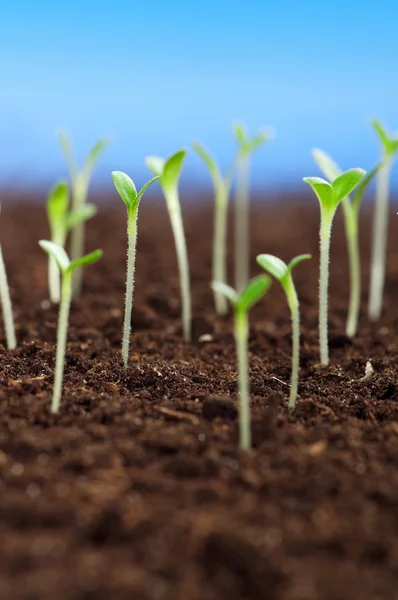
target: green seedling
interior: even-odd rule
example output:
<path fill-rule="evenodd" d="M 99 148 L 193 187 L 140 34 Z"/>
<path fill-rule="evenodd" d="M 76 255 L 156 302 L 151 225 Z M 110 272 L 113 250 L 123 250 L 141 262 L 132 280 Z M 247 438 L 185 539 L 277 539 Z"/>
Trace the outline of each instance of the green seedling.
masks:
<path fill-rule="evenodd" d="M 95 204 L 87 203 L 74 210 L 69 210 L 69 188 L 67 182 L 59 182 L 50 192 L 47 201 L 47 212 L 50 228 L 52 242 L 64 247 L 68 233 L 81 224 L 91 218 L 96 214 L 97 210 Z M 60 273 L 56 262 L 52 256 L 49 256 L 48 280 L 50 300 L 57 304 L 60 300 Z"/>
<path fill-rule="evenodd" d="M 178 184 L 184 159 L 186 155 L 186 150 L 180 150 L 165 160 L 156 156 L 150 156 L 146 158 L 146 163 L 148 167 L 154 175 L 159 177 L 159 181 L 162 188 L 170 218 L 174 239 L 179 270 L 182 311 L 182 318 L 183 338 L 188 342 L 191 338 L 191 297 L 190 284 L 189 265 L 178 191 Z"/>
<path fill-rule="evenodd" d="M 131 320 L 134 286 L 134 278 L 136 255 L 137 231 L 137 222 L 139 205 L 144 193 L 152 183 L 158 179 L 157 175 L 143 186 L 138 193 L 133 181 L 125 173 L 118 171 L 112 171 L 112 177 L 115 187 L 126 206 L 127 210 L 127 238 L 128 242 L 125 307 L 123 330 L 122 356 L 125 369 L 128 365 L 131 325 Z"/>
<path fill-rule="evenodd" d="M 330 240 L 331 236 L 332 222 L 338 206 L 342 200 L 352 192 L 363 179 L 366 173 L 363 169 L 355 168 L 344 172 L 330 183 L 321 178 L 315 177 L 307 177 L 302 180 L 310 185 L 318 198 L 320 206 L 320 267 L 319 290 L 319 330 L 320 352 L 321 363 L 324 365 L 329 365 L 328 330 L 328 294 L 329 272 Z"/>
<path fill-rule="evenodd" d="M 291 260 L 287 266 L 281 259 L 269 254 L 262 254 L 257 256 L 257 263 L 271 275 L 275 277 L 281 284 L 285 292 L 290 310 L 292 323 L 292 369 L 289 402 L 288 406 L 291 411 L 295 408 L 298 386 L 300 335 L 299 302 L 292 276 L 292 269 L 301 262 L 311 258 L 310 254 L 299 255 Z"/>
<path fill-rule="evenodd" d="M 394 161 L 398 155 L 398 133 L 393 135 L 389 135 L 384 127 L 378 120 L 374 119 L 371 123 L 376 134 L 382 146 L 382 167 L 379 171 L 377 182 L 376 198 L 373 223 L 371 268 L 371 274 L 368 313 L 370 319 L 374 321 L 380 318 L 382 310 L 386 263 L 386 255 L 388 231 L 389 189 L 389 181 L 391 168 Z"/>
<path fill-rule="evenodd" d="M 68 166 L 72 189 L 72 211 L 80 209 L 86 203 L 87 199 L 88 190 L 94 168 L 99 156 L 108 144 L 108 140 L 104 139 L 99 140 L 92 148 L 86 158 L 82 167 L 78 167 L 73 153 L 71 143 L 68 135 L 64 132 L 60 132 L 59 137 L 60 143 Z M 71 231 L 71 244 L 70 251 L 72 261 L 82 256 L 84 249 L 84 222 L 82 221 Z M 73 297 L 81 296 L 82 288 L 82 269 L 76 269 L 73 276 Z"/>
<path fill-rule="evenodd" d="M 251 437 L 249 391 L 248 360 L 248 337 L 249 333 L 248 314 L 250 310 L 264 295 L 268 290 L 271 284 L 271 279 L 265 275 L 261 275 L 250 280 L 243 290 L 239 293 L 229 286 L 220 282 L 213 282 L 212 287 L 224 295 L 230 302 L 234 310 L 234 333 L 236 348 L 238 368 L 239 390 L 240 405 L 239 416 L 240 446 L 242 450 L 249 450 L 251 447 Z"/>
<path fill-rule="evenodd" d="M 57 334 L 57 342 L 55 372 L 53 394 L 51 409 L 51 413 L 57 413 L 59 410 L 61 398 L 67 333 L 70 307 L 72 294 L 72 274 L 76 268 L 80 268 L 93 263 L 100 259 L 102 255 L 102 250 L 96 250 L 73 261 L 70 260 L 65 250 L 61 246 L 50 241 L 41 240 L 38 244 L 46 251 L 48 255 L 53 257 L 57 264 L 62 276 L 61 295 Z"/>
<path fill-rule="evenodd" d="M 213 185 L 214 193 L 214 216 L 213 239 L 212 274 L 212 280 L 217 282 L 226 283 L 227 279 L 226 267 L 227 247 L 227 222 L 229 197 L 234 167 L 234 163 L 223 177 L 219 168 L 212 156 L 209 153 L 201 144 L 194 142 L 193 147 L 208 169 L 210 173 Z M 227 313 L 228 306 L 226 297 L 221 293 L 214 291 L 214 301 L 217 315 L 223 315 Z"/>
<path fill-rule="evenodd" d="M 254 151 L 259 148 L 274 136 L 270 130 L 264 130 L 250 138 L 243 124 L 238 123 L 234 125 L 233 132 L 238 148 L 238 152 L 236 164 L 237 168 L 237 179 L 235 201 L 235 217 L 234 221 L 235 229 L 235 286 L 238 291 L 242 290 L 246 285 L 249 279 L 250 245 L 249 220 L 249 192 L 250 160 Z"/>
<path fill-rule="evenodd" d="M 1 246 L 0 244 L 0 297 L 1 301 L 4 324 L 7 348 L 10 349 L 15 349 L 17 344 L 16 339 L 15 328 L 10 295 L 7 277 Z"/>
<path fill-rule="evenodd" d="M 378 164 L 367 174 L 358 186 L 352 201 L 349 196 L 342 199 L 342 203 L 344 218 L 349 262 L 350 288 L 349 308 L 347 317 L 346 328 L 346 333 L 348 337 L 353 337 L 357 334 L 361 296 L 361 270 L 359 246 L 359 215 L 361 203 L 368 186 L 378 172 L 382 165 Z M 343 173 L 336 163 L 332 160 L 328 154 L 321 150 L 315 149 L 312 153 L 315 161 L 328 181 L 331 182 Z"/>

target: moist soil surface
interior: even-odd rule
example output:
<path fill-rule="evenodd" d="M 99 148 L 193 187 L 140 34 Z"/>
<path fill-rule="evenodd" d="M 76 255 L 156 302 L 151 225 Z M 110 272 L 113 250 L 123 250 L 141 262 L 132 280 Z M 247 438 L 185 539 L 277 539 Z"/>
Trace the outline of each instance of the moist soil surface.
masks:
<path fill-rule="evenodd" d="M 162 202 L 144 200 L 139 221 L 135 298 L 132 322 L 130 366 L 124 371 L 120 355 L 125 277 L 126 227 L 124 211 L 104 207 L 88 226 L 87 249 L 104 248 L 102 261 L 85 269 L 85 294 L 71 305 L 62 406 L 59 415 L 50 415 L 58 309 L 47 301 L 47 259 L 36 240 L 49 237 L 43 209 L 6 203 L 1 216 L 1 241 L 11 287 L 19 347 L 7 352 L 1 324 L 0 350 L 0 600 L 243 600 L 361 600 L 398 598 L 398 235 L 397 217 L 392 214 L 384 315 L 376 325 L 367 322 L 366 307 L 371 221 L 365 213 L 361 233 L 364 293 L 358 336 L 351 342 L 344 334 L 348 295 L 346 247 L 341 219 L 336 220 L 332 243 L 330 295 L 330 367 L 320 367 L 317 338 L 318 210 L 315 200 L 306 204 L 298 197 L 283 205 L 256 204 L 252 221 L 252 272 L 257 273 L 255 254 L 268 251 L 288 261 L 298 253 L 311 252 L 314 259 L 298 266 L 294 274 L 301 302 L 302 346 L 298 407 L 292 415 L 287 410 L 291 353 L 290 316 L 278 282 L 250 315 L 250 362 L 253 450 L 244 454 L 237 447 L 237 378 L 231 316 L 215 319 L 211 287 L 211 210 L 200 202 L 184 212 L 191 268 L 193 303 L 193 342 L 184 344 L 181 337 L 179 287 L 175 254 L 167 214 Z M 371 360 L 375 374 L 364 379 L 367 360 Z"/>

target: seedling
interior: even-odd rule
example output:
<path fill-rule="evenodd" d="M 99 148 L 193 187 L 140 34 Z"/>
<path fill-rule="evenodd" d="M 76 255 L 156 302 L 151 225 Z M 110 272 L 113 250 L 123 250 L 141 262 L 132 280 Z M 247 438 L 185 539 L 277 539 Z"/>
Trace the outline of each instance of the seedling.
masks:
<path fill-rule="evenodd" d="M 16 342 L 15 328 L 10 295 L 7 277 L 1 246 L 0 244 L 0 297 L 1 301 L 5 332 L 7 348 L 11 350 L 16 348 L 17 343 Z"/>
<path fill-rule="evenodd" d="M 306 254 L 300 255 L 292 259 L 288 265 L 284 263 L 281 259 L 269 254 L 262 254 L 257 256 L 257 263 L 265 270 L 279 281 L 284 289 L 291 314 L 292 326 L 292 368 L 290 392 L 289 402 L 288 406 L 290 410 L 295 409 L 298 386 L 299 360 L 300 336 L 299 302 L 292 276 L 292 269 L 302 261 L 312 258 L 310 254 Z"/>
<path fill-rule="evenodd" d="M 329 265 L 331 231 L 333 219 L 338 206 L 342 200 L 352 192 L 363 179 L 366 173 L 363 169 L 355 168 L 344 172 L 330 183 L 321 178 L 315 177 L 307 177 L 302 179 L 311 186 L 319 201 L 320 207 L 320 267 L 319 290 L 319 330 L 320 352 L 321 363 L 324 365 L 329 365 L 328 332 L 328 299 Z"/>
<path fill-rule="evenodd" d="M 127 238 L 128 242 L 125 308 L 123 331 L 122 354 L 125 369 L 128 365 L 131 325 L 131 320 L 134 286 L 134 278 L 136 254 L 138 209 L 142 197 L 144 193 L 152 183 L 158 179 L 157 175 L 143 186 L 138 193 L 133 181 L 125 173 L 118 171 L 112 171 L 112 178 L 117 191 L 127 208 Z"/>
<path fill-rule="evenodd" d="M 88 155 L 82 167 L 78 167 L 73 153 L 71 143 L 68 135 L 64 132 L 60 132 L 59 137 L 60 142 L 69 170 L 72 189 L 72 208 L 74 211 L 81 208 L 86 202 L 88 190 L 94 168 L 99 156 L 108 144 L 108 140 L 104 139 L 99 140 L 92 148 Z M 80 222 L 72 231 L 71 236 L 71 257 L 72 261 L 82 256 L 84 249 L 84 222 Z M 82 270 L 76 269 L 73 276 L 73 297 L 81 296 L 82 288 Z"/>
<path fill-rule="evenodd" d="M 50 192 L 47 201 L 47 212 L 50 228 L 51 236 L 51 240 L 62 247 L 65 246 L 66 239 L 68 232 L 73 230 L 75 227 L 91 218 L 95 215 L 97 210 L 95 204 L 87 203 L 74 210 L 69 211 L 69 188 L 67 182 L 59 182 Z M 48 280 L 50 300 L 57 304 L 60 300 L 60 273 L 56 262 L 52 256 L 49 256 Z"/>
<path fill-rule="evenodd" d="M 235 287 L 240 292 L 246 285 L 249 279 L 250 245 L 249 222 L 249 190 L 250 160 L 254 151 L 259 148 L 267 141 L 271 139 L 273 134 L 270 130 L 263 130 L 252 138 L 248 136 L 246 129 L 242 123 L 236 123 L 233 128 L 234 136 L 238 146 L 237 167 L 237 180 L 235 202 L 235 270 Z"/>
<path fill-rule="evenodd" d="M 342 199 L 349 262 L 350 284 L 350 292 L 349 307 L 346 325 L 346 333 L 348 337 L 353 337 L 357 334 L 361 296 L 361 270 L 359 246 L 359 213 L 362 200 L 368 186 L 382 165 L 378 164 L 366 175 L 356 190 L 353 200 L 348 196 Z M 330 157 L 330 156 L 321 150 L 315 149 L 312 153 L 315 161 L 329 182 L 341 175 L 342 171 L 339 167 Z"/>
<path fill-rule="evenodd" d="M 179 270 L 182 311 L 182 318 L 183 338 L 188 342 L 191 338 L 191 299 L 189 267 L 185 237 L 178 191 L 178 184 L 184 159 L 186 155 L 186 150 L 180 150 L 165 160 L 156 156 L 150 156 L 146 158 L 146 163 L 148 167 L 154 175 L 159 177 L 159 181 L 162 188 L 168 210 L 172 228 L 174 239 Z"/>
<path fill-rule="evenodd" d="M 389 189 L 389 181 L 391 168 L 395 158 L 398 156 L 398 132 L 393 135 L 389 135 L 384 127 L 378 120 L 374 119 L 371 123 L 376 134 L 382 146 L 382 167 L 379 171 L 377 182 L 376 198 L 373 223 L 371 268 L 370 292 L 369 296 L 368 313 L 370 319 L 374 321 L 380 318 L 382 310 L 386 263 L 386 255 L 388 231 Z"/>
<path fill-rule="evenodd" d="M 57 336 L 56 362 L 52 403 L 51 408 L 51 413 L 58 413 L 61 399 L 67 332 L 72 291 L 72 274 L 76 268 L 91 264 L 100 259 L 102 255 L 102 250 L 96 250 L 73 261 L 70 260 L 64 249 L 59 245 L 50 241 L 41 240 L 38 244 L 46 251 L 48 255 L 53 257 L 57 264 L 62 275 L 61 296 L 58 325 Z"/>
<path fill-rule="evenodd" d="M 213 281 L 224 283 L 227 281 L 226 267 L 227 242 L 227 222 L 229 197 L 233 173 L 234 163 L 223 178 L 219 168 L 215 161 L 208 151 L 200 144 L 196 142 L 192 145 L 194 149 L 206 165 L 210 173 L 212 180 L 214 192 L 214 216 L 213 239 L 212 274 Z M 214 290 L 214 301 L 217 315 L 223 315 L 227 313 L 228 306 L 226 297 L 221 293 Z"/>
<path fill-rule="evenodd" d="M 240 444 L 241 449 L 248 450 L 251 448 L 251 437 L 250 416 L 249 393 L 248 360 L 248 337 L 249 333 L 248 316 L 250 310 L 264 295 L 268 290 L 271 284 L 271 279 L 265 275 L 261 275 L 252 279 L 239 294 L 232 287 L 220 282 L 213 282 L 212 287 L 225 296 L 230 302 L 234 310 L 234 333 L 236 348 L 238 367 L 239 390 L 240 404 L 239 418 Z"/>

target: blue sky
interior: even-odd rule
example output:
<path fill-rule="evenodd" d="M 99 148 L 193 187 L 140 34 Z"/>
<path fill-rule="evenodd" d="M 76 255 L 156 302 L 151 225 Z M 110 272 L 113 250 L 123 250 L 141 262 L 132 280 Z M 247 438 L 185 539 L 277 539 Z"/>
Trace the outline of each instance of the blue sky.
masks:
<path fill-rule="evenodd" d="M 301 176 L 318 174 L 309 154 L 312 147 L 325 148 L 345 168 L 356 166 L 370 167 L 377 158 L 379 150 L 367 121 L 373 116 L 379 116 L 391 130 L 398 129 L 398 37 L 396 33 L 398 1 L 382 0 L 378 2 L 337 0 L 333 2 L 256 0 L 194 0 L 159 2 L 70 0 L 66 2 L 15 0 L 2 7 L 0 27 L 0 185 L 14 183 L 20 187 L 46 184 L 66 173 L 57 141 L 57 130 L 68 129 L 74 140 L 78 156 L 82 158 L 92 142 L 105 134 L 113 141 L 100 163 L 95 183 L 109 182 L 110 169 L 126 170 L 140 185 L 147 176 L 143 158 L 149 154 L 166 155 L 196 139 L 204 142 L 225 168 L 234 152 L 230 123 L 239 118 L 253 131 L 268 124 L 274 127 L 277 136 L 254 160 L 253 177 L 256 187 L 301 186 Z M 198 160 L 192 155 L 187 162 L 184 178 L 186 184 L 207 177 Z M 394 181 L 398 183 L 396 166 Z"/>

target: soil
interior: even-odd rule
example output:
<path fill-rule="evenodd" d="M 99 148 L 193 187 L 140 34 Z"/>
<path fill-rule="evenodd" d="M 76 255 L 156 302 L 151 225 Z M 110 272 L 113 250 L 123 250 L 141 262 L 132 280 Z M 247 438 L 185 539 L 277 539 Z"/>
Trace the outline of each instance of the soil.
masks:
<path fill-rule="evenodd" d="M 251 313 L 250 376 L 254 449 L 246 454 L 237 448 L 237 382 L 231 317 L 215 319 L 209 282 L 211 261 L 211 210 L 200 200 L 184 212 L 192 276 L 194 340 L 190 344 L 181 342 L 179 287 L 175 255 L 166 210 L 161 202 L 143 201 L 140 218 L 130 368 L 123 370 L 120 357 L 126 250 L 124 211 L 104 207 L 88 227 L 87 249 L 104 248 L 103 260 L 85 270 L 85 294 L 71 306 L 62 410 L 56 417 L 49 413 L 53 379 L 57 309 L 47 301 L 47 260 L 36 240 L 48 237 L 44 210 L 30 205 L 7 204 L 1 214 L 1 239 L 12 292 L 19 345 L 12 353 L 0 345 L 0 600 L 369 600 L 398 598 L 398 218 L 392 215 L 384 316 L 373 326 L 366 319 L 366 289 L 368 278 L 370 218 L 365 214 L 362 228 L 364 299 L 358 336 L 351 342 L 344 334 L 348 295 L 346 248 L 341 219 L 337 219 L 332 242 L 330 297 L 331 367 L 320 368 L 317 337 L 318 207 L 297 197 L 291 203 L 255 205 L 252 222 L 252 270 L 256 274 L 255 254 L 271 252 L 286 260 L 299 253 L 312 252 L 313 260 L 296 267 L 295 278 L 301 303 L 302 346 L 298 407 L 293 415 L 287 411 L 291 345 L 289 313 L 281 290 L 275 281 L 265 299 Z M 366 361 L 372 360 L 374 375 L 364 380 Z M 1 325 L 0 342 L 5 344 Z"/>

